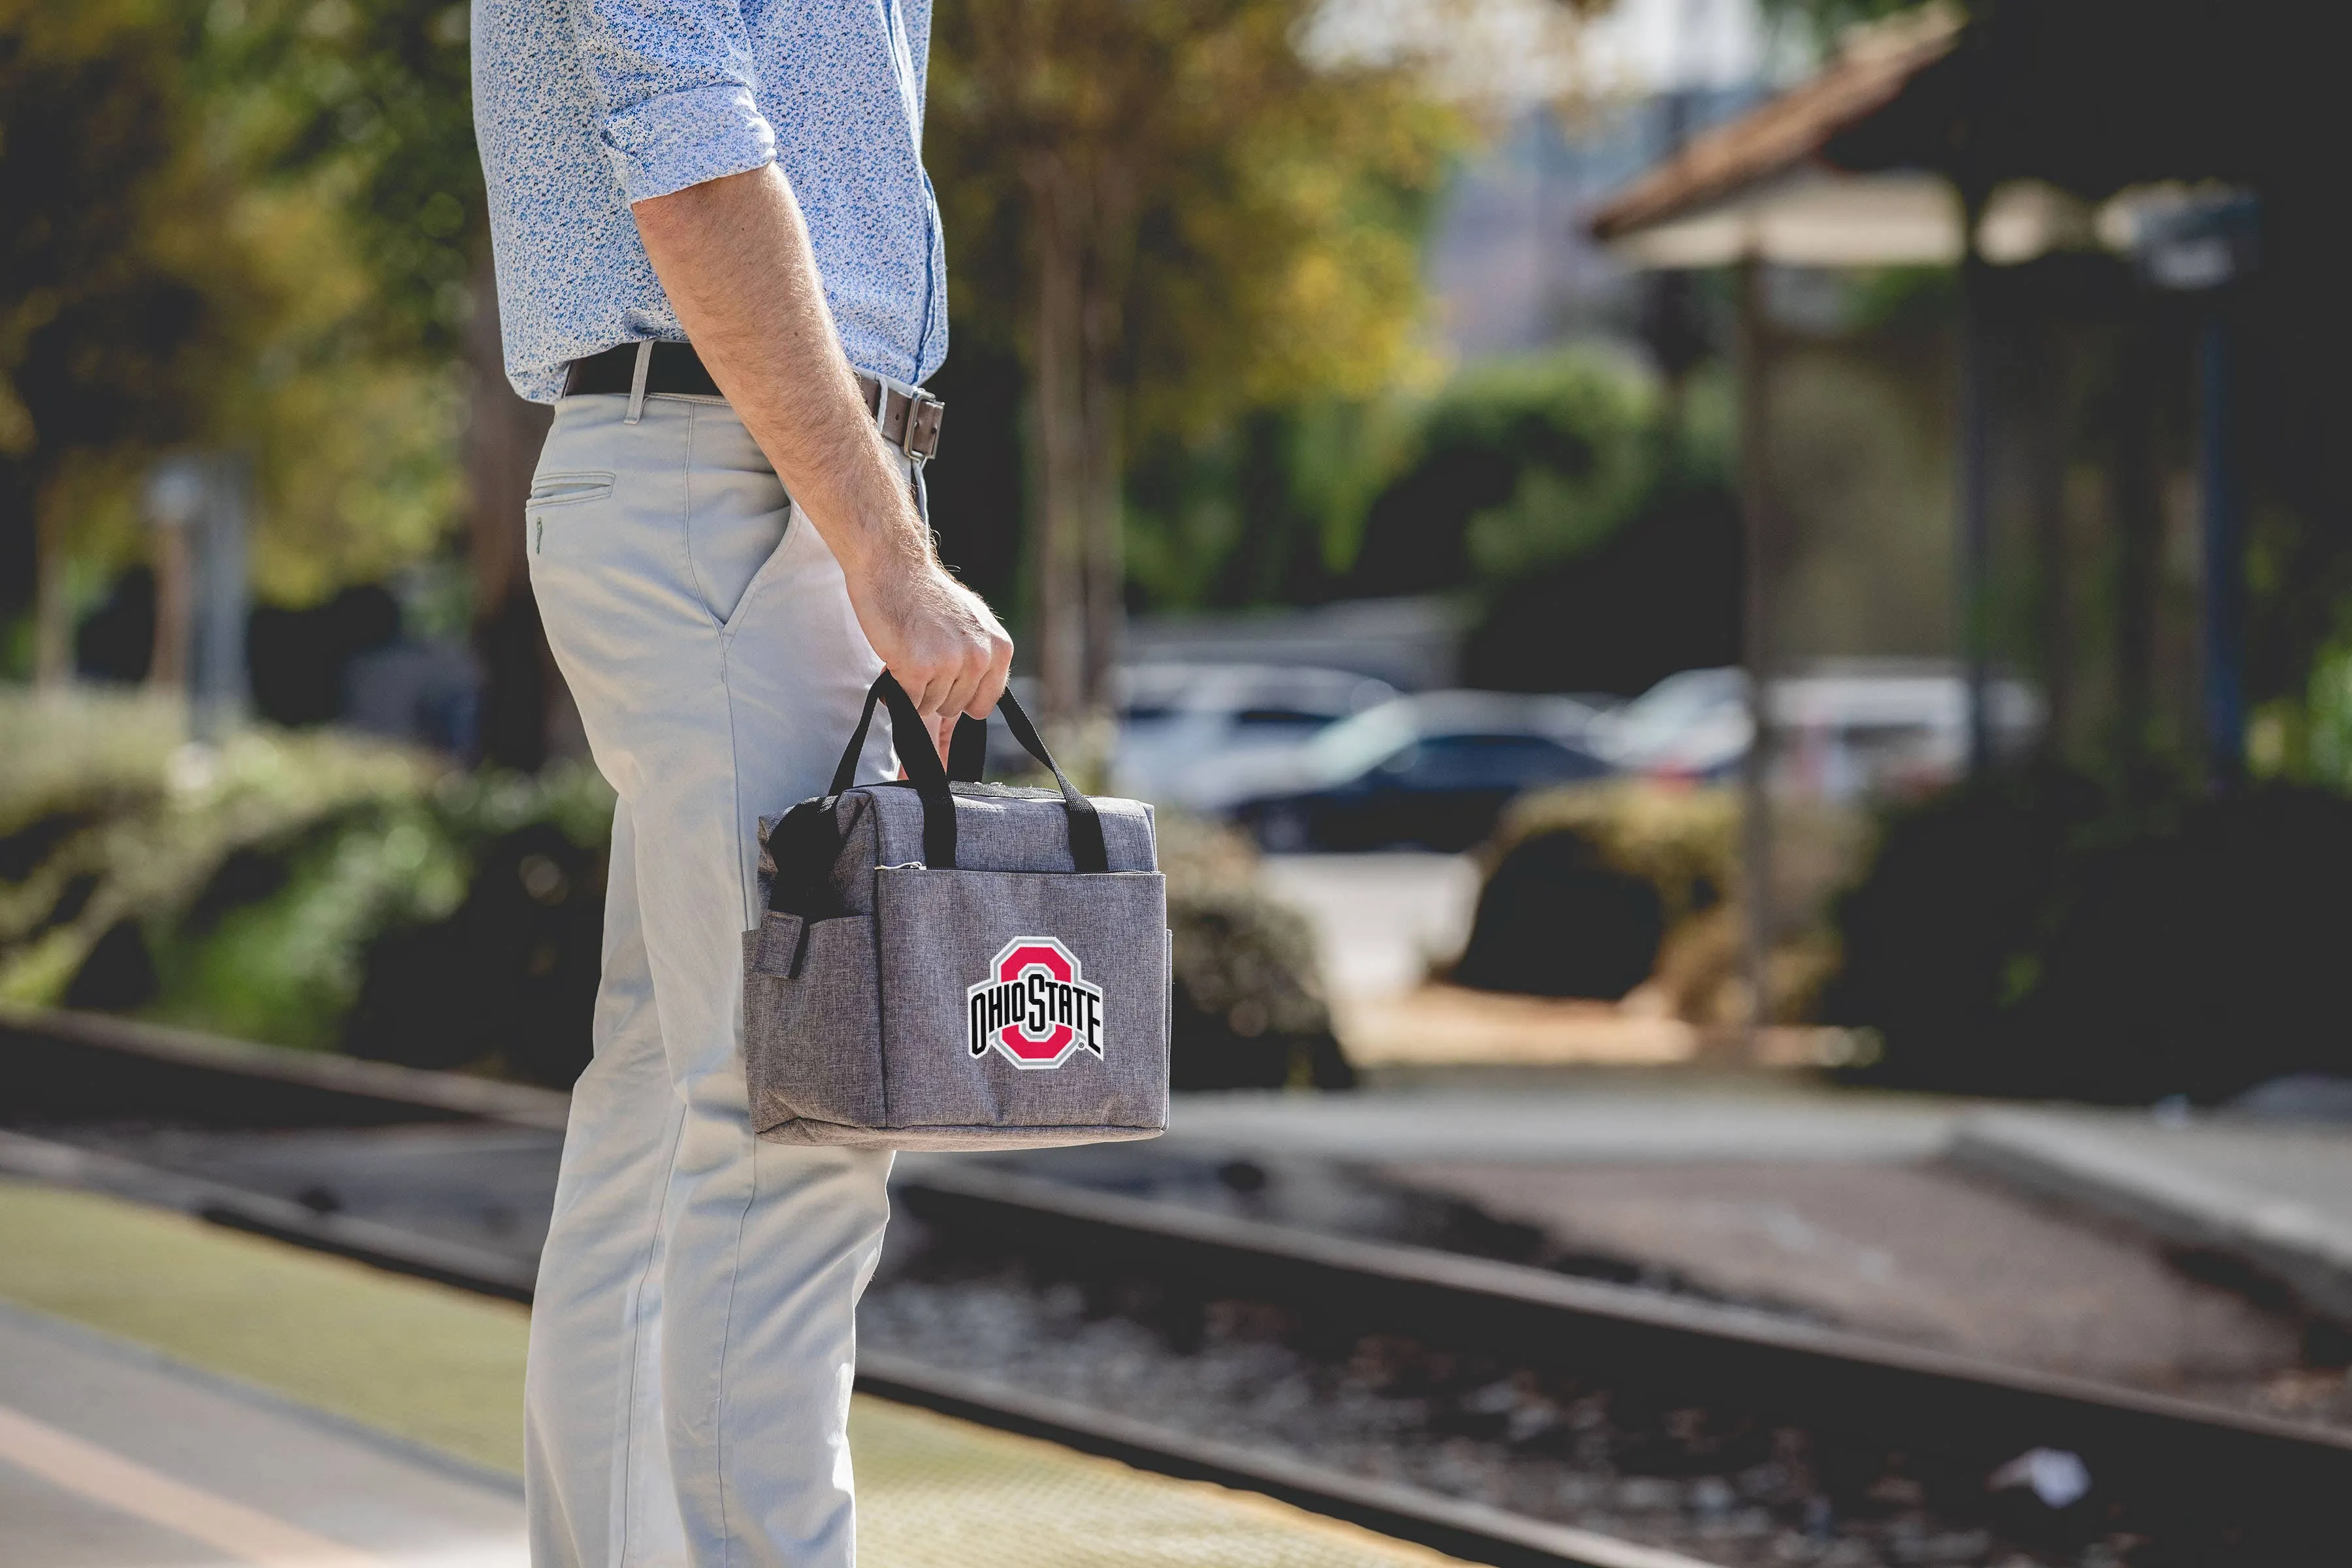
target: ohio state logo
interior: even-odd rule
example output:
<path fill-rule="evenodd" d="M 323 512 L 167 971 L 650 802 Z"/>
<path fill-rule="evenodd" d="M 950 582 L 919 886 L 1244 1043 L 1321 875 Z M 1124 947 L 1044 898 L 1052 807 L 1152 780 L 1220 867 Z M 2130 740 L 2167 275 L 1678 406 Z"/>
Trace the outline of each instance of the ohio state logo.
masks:
<path fill-rule="evenodd" d="M 975 1059 L 993 1047 L 1019 1068 L 1058 1068 L 1081 1047 L 1100 1058 L 1104 1049 L 1102 1035 L 1103 991 L 1083 979 L 1078 960 L 1062 942 L 1051 937 L 1018 937 L 1008 942 L 991 963 L 990 978 L 967 988 L 968 1048 Z"/>

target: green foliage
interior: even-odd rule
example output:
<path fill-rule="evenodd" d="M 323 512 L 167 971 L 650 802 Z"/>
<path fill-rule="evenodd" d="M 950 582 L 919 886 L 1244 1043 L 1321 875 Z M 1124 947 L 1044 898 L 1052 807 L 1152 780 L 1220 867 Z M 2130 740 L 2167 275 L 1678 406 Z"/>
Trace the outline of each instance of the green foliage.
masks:
<path fill-rule="evenodd" d="M 1125 433 L 1132 448 L 1166 431 L 1207 435 L 1245 411 L 1310 395 L 1371 395 L 1413 359 L 1421 310 L 1418 237 L 1463 128 L 1405 69 L 1366 66 L 1318 68 L 1300 56 L 1296 40 L 1312 8 L 1305 0 L 1025 0 L 1011 5 L 948 0 L 936 19 L 926 151 L 943 211 L 960 334 L 1031 348 L 1048 163 L 1087 175 L 1092 205 L 1080 220 L 1127 254 L 1103 258 L 1116 272 L 1118 380 L 1135 390 Z"/>
<path fill-rule="evenodd" d="M 1622 356 L 1580 346 L 1473 366 L 1449 383 L 1420 410 L 1415 436 L 1365 513 L 1353 575 L 1359 591 L 1392 593 L 1506 582 L 1588 552 L 1612 538 L 1664 488 L 1712 482 L 1727 469 L 1727 421 L 1717 417 L 1718 398 L 1689 397 L 1680 424 L 1672 419 L 1653 377 Z"/>
<path fill-rule="evenodd" d="M 995 350 L 1021 365 L 1026 379 L 1027 496 L 1034 638 L 1049 710 L 1084 700 L 1109 659 L 1108 596 L 1131 579 L 1162 603 L 1265 593 L 1301 542 L 1311 563 L 1319 525 L 1289 494 L 1287 449 L 1327 404 L 1367 403 L 1423 366 L 1419 236 L 1462 125 L 1404 64 L 1314 63 L 1300 51 L 1313 0 L 951 0 L 938 12 L 927 148 L 947 227 L 958 342 Z M 1120 495 L 1130 479 L 1144 521 L 1127 531 Z"/>
<path fill-rule="evenodd" d="M 2352 795 L 2352 644 L 2341 632 L 2317 648 L 2303 692 L 2262 702 L 2253 711 L 2248 727 L 2247 746 L 2250 771 L 2258 778 L 2322 786 Z"/>
<path fill-rule="evenodd" d="M 1763 8 L 1769 21 L 1796 26 L 1815 47 L 1826 48 L 1852 27 L 1933 5 L 1948 9 L 1967 9 L 1953 0 L 1764 0 Z"/>
<path fill-rule="evenodd" d="M 1255 847 L 1231 830 L 1164 811 L 1158 816 L 1160 866 L 1168 879 L 1172 971 L 1172 1081 L 1184 1089 L 1349 1087 L 1355 1080 L 1333 1034 L 1311 930 L 1299 913 L 1268 899 L 1257 886 Z"/>
<path fill-rule="evenodd" d="M 415 795 L 429 779 L 429 765 L 412 753 L 333 736 L 245 731 L 218 750 L 189 745 L 180 712 L 151 699 L 91 694 L 18 695 L 0 699 L 0 837 L 9 850 L 0 858 L 0 997 L 34 1003 L 58 999 L 108 932 L 125 921 L 148 923 L 192 908 L 223 866 L 241 852 L 277 853 L 324 823 Z"/>
<path fill-rule="evenodd" d="M 2282 1073 L 2349 1071 L 2337 971 L 2352 926 L 2340 889 L 2352 873 L 2352 803 L 2332 792 L 2273 784 L 2212 798 L 2181 795 L 2153 804 L 2132 804 L 2078 776 L 2042 773 L 1949 793 L 1890 816 L 1874 861 L 1837 910 L 1843 961 L 1822 1000 L 1827 1019 L 1879 1029 L 1886 1049 L 1873 1076 L 1906 1086 L 2088 1100 L 2221 1099 Z"/>
<path fill-rule="evenodd" d="M 1541 358 L 1498 362 L 1476 367 L 1457 379 L 1433 411 L 1424 439 L 1424 463 L 1504 460 L 1517 469 L 1508 498 L 1468 517 L 1465 543 L 1472 570 L 1483 579 L 1507 578 L 1591 548 L 1604 540 L 1629 518 L 1657 480 L 1660 455 L 1658 401 L 1654 383 L 1624 364 L 1587 352 L 1569 351 Z"/>
<path fill-rule="evenodd" d="M 365 53 L 340 53 L 341 3 L 200 5 L 194 0 L 89 0 L 68 6 L 10 0 L 0 7 L 0 186 L 15 243 L 0 248 L 0 526 L 26 529 L 37 515 L 47 566 L 61 592 L 75 561 L 116 566 L 143 552 L 136 494 L 154 454 L 194 442 L 248 454 L 257 479 L 257 582 L 266 597 L 307 602 L 430 551 L 446 529 L 456 498 L 452 459 L 463 409 L 438 363 L 418 354 L 420 330 L 389 326 L 385 302 L 424 289 L 463 315 L 448 266 L 394 242 L 400 204 L 368 153 L 412 138 L 415 116 L 384 115 L 376 130 L 338 99 L 354 153 L 296 156 L 321 135 L 325 78 L 371 78 Z M 462 34 L 425 98 L 445 120 L 464 115 Z M 308 53 L 264 43 L 298 33 L 314 41 Z M 352 223 L 356 212 L 385 215 L 372 227 Z"/>
<path fill-rule="evenodd" d="M 483 181 L 471 126 L 467 6 L 441 0 L 225 0 L 207 11 L 206 82 L 256 178 L 305 185 L 322 183 L 369 281 L 368 331 L 387 345 L 444 359 L 457 356 L 474 306 L 469 283 L 488 245 Z"/>
<path fill-rule="evenodd" d="M 107 470 L 123 452 L 188 438 L 199 429 L 196 374 L 224 330 L 194 233 L 226 189 L 204 155 L 183 60 L 192 42 L 187 8 L 170 0 L 95 0 L 66 6 L 36 0 L 0 0 L 0 202 L 9 216 L 0 252 L 0 521 L 29 532 L 37 512 L 47 512 L 44 531 L 55 536 L 68 527 L 67 503 L 107 488 Z"/>
<path fill-rule="evenodd" d="M 482 847 L 535 824 L 550 825 L 576 845 L 601 845 L 610 824 L 611 795 L 591 769 L 575 763 L 536 777 L 455 773 L 423 754 L 329 732 L 281 733 L 248 729 L 217 750 L 189 745 L 176 711 L 147 699 L 83 693 L 0 700 L 0 999 L 48 1005 L 65 999 L 139 1007 L 157 1017 L 275 1043 L 320 1047 L 337 1043 L 363 981 L 371 946 L 386 933 L 448 920 L 467 895 Z M 92 967 L 108 943 L 133 959 L 101 974 Z"/>
<path fill-rule="evenodd" d="M 1478 363 L 1425 394 L 1400 388 L 1375 397 L 1311 399 L 1255 413 L 1198 444 L 1163 438 L 1137 465 L 1129 482 L 1130 576 L 1155 607 L 1261 603 L 1339 592 L 1400 593 L 1509 582 L 1587 553 L 1611 539 L 1666 489 L 1720 486 L 1728 469 L 1729 402 L 1719 378 L 1696 377 L 1675 423 L 1652 376 L 1622 356 L 1580 346 Z"/>
<path fill-rule="evenodd" d="M 1359 551 L 1369 506 L 1404 465 L 1419 438 L 1423 405 L 1401 393 L 1377 398 L 1309 400 L 1249 413 L 1205 440 L 1190 442 L 1171 437 L 1156 442 L 1130 468 L 1127 491 L 1128 578 L 1146 604 L 1161 608 L 1263 604 L 1315 595 L 1323 584 L 1343 574 Z"/>

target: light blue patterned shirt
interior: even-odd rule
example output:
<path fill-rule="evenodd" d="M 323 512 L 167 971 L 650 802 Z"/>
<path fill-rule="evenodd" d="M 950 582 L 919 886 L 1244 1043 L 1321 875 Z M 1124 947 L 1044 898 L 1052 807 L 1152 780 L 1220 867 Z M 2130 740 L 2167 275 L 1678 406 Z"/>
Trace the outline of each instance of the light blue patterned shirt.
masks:
<path fill-rule="evenodd" d="M 539 402 L 556 399 L 566 363 L 630 341 L 686 339 L 639 238 L 628 204 L 777 162 L 805 215 L 826 297 L 848 357 L 859 369 L 902 382 L 921 382 L 939 367 L 947 347 L 943 258 L 936 205 L 919 154 L 932 0 L 472 0 L 475 123 L 487 181 L 507 371 L 519 394 Z"/>

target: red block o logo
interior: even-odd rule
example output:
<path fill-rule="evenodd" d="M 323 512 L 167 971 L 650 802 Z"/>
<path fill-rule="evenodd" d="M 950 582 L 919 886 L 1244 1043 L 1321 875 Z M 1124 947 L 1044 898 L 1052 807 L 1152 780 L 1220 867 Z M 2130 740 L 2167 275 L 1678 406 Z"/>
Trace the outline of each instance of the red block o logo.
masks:
<path fill-rule="evenodd" d="M 967 989 L 968 1047 L 975 1059 L 992 1047 L 1021 1068 L 1058 1068 L 1082 1047 L 1099 1058 L 1103 1054 L 1102 989 L 1084 980 L 1078 960 L 1060 941 L 1050 937 L 1018 937 L 1008 942 L 991 963 L 989 977 Z"/>

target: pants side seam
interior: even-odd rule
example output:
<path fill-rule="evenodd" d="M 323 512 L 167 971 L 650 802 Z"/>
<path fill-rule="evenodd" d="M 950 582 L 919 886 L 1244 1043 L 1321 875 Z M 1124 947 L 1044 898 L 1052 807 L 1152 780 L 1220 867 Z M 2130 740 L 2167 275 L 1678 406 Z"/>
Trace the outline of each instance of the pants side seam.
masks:
<path fill-rule="evenodd" d="M 637 1265 L 627 1300 L 628 1319 L 626 1373 L 624 1380 L 622 1450 L 616 1516 L 619 1542 L 614 1568 L 626 1568 L 633 1556 L 635 1458 L 640 1440 L 637 1417 L 639 1382 L 645 1329 L 643 1297 L 666 1236 L 667 1192 L 675 1176 L 682 1139 L 685 1112 L 682 1103 L 671 1117 L 663 1188 L 653 1194 L 654 1219 Z"/>

